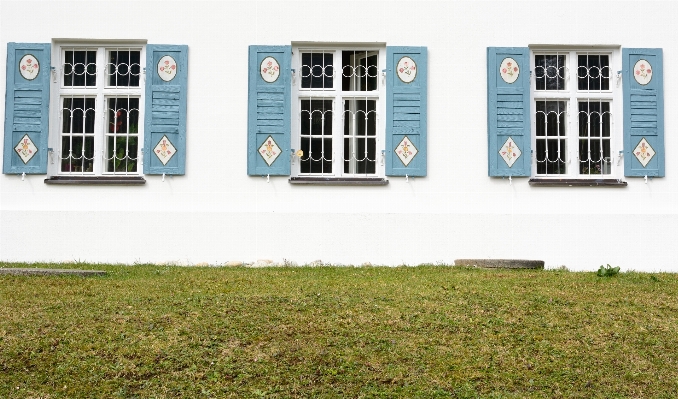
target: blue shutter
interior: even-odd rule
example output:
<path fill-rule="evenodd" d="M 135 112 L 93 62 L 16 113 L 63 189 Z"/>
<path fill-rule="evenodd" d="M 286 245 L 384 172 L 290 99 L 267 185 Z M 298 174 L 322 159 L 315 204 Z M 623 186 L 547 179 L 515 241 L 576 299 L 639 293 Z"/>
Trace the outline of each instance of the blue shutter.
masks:
<path fill-rule="evenodd" d="M 150 45 L 146 46 L 146 73 L 144 129 L 144 174 L 154 174 L 185 175 L 186 145 L 187 84 L 188 49 L 186 45 Z M 175 69 L 171 68 L 175 64 Z"/>
<path fill-rule="evenodd" d="M 529 48 L 510 48 L 491 47 L 487 48 L 488 110 L 488 176 L 531 176 L 531 134 L 530 123 L 531 119 L 530 82 L 530 71 Z M 509 137 L 520 151 L 512 152 L 516 157 L 508 162 L 500 152 L 509 141 Z M 506 58 L 512 58 L 518 65 L 511 68 L 518 68 L 518 71 L 513 71 L 514 75 L 502 77 L 502 64 Z M 512 81 L 517 72 L 517 79 Z"/>
<path fill-rule="evenodd" d="M 624 113 L 623 123 L 624 139 L 624 176 L 650 176 L 661 177 L 665 176 L 664 120 L 663 79 L 663 58 L 662 49 L 631 49 L 623 48 L 622 54 Z M 643 151 L 643 144 L 648 150 Z M 636 69 L 638 73 L 638 81 L 636 77 Z"/>
<path fill-rule="evenodd" d="M 387 46 L 386 71 L 386 122 L 385 155 L 386 165 L 385 172 L 386 176 L 426 176 L 427 172 L 427 47 L 403 47 Z M 415 63 L 412 70 L 410 59 Z M 412 151 L 411 144 L 417 151 Z"/>
<path fill-rule="evenodd" d="M 249 46 L 248 91 L 248 152 L 247 171 L 248 175 L 290 175 L 291 161 L 291 46 Z"/>
<path fill-rule="evenodd" d="M 8 174 L 20 173 L 33 174 L 47 174 L 48 144 L 50 71 L 51 63 L 51 49 L 49 44 L 8 43 L 7 50 L 4 146 L 3 161 L 3 173 Z M 21 141 L 27 147 L 16 149 Z M 36 60 L 39 67 L 34 67 Z"/>

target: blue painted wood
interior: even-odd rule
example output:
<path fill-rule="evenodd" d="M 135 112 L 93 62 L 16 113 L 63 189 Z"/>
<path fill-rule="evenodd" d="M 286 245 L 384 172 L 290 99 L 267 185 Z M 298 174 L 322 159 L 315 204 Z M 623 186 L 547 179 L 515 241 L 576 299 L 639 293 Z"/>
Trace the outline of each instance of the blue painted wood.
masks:
<path fill-rule="evenodd" d="M 249 47 L 248 92 L 248 127 L 247 174 L 260 176 L 273 175 L 289 176 L 291 171 L 291 46 L 260 46 L 254 45 Z M 262 61 L 267 57 L 273 57 L 278 63 L 280 67 L 280 75 L 276 81 L 269 83 L 262 78 L 260 69 Z M 269 166 L 258 150 L 269 136 L 273 139 L 282 152 Z"/>
<path fill-rule="evenodd" d="M 185 171 L 187 131 L 186 127 L 187 109 L 188 45 L 163 45 L 149 44 L 146 48 L 146 75 L 145 98 L 144 127 L 144 174 L 184 175 Z M 177 64 L 176 77 L 170 81 L 163 81 L 158 74 L 158 62 L 166 55 L 172 56 Z M 175 148 L 176 152 L 165 166 L 153 150 L 162 139 L 165 135 Z"/>
<path fill-rule="evenodd" d="M 529 48 L 515 48 L 487 47 L 488 130 L 488 176 L 522 176 L 529 177 L 531 173 L 531 133 L 530 126 L 531 116 Z M 520 69 L 518 79 L 512 83 L 505 82 L 500 75 L 500 66 L 503 60 L 508 57 L 512 58 L 517 62 Z M 510 136 L 521 151 L 521 155 L 510 168 L 499 152 Z"/>
<path fill-rule="evenodd" d="M 47 174 L 50 83 L 51 47 L 50 43 L 17 43 L 9 42 L 7 46 L 7 57 L 4 140 L 3 163 L 3 174 Z M 33 55 L 39 63 L 38 75 L 32 80 L 28 80 L 22 77 L 19 64 L 22 58 L 28 54 Z M 17 145 L 26 134 L 38 149 L 35 154 L 26 164 L 14 149 Z"/>
<path fill-rule="evenodd" d="M 664 116 L 663 79 L 663 54 L 662 49 L 623 48 L 622 53 L 623 88 L 624 108 L 623 126 L 624 138 L 624 176 L 644 176 L 665 177 Z M 652 78 L 648 84 L 642 85 L 635 80 L 634 73 L 634 65 L 641 59 L 648 61 L 652 70 Z M 644 168 L 633 152 L 644 137 L 656 154 Z"/>
<path fill-rule="evenodd" d="M 390 176 L 427 176 L 427 168 L 427 47 L 409 47 L 387 46 L 386 73 L 386 100 L 385 175 Z M 416 63 L 417 71 L 415 79 L 408 84 L 397 78 L 396 67 L 401 58 L 405 56 L 409 57 Z M 407 166 L 401 161 L 396 152 L 400 143 L 406 136 L 418 151 L 414 157 Z"/>

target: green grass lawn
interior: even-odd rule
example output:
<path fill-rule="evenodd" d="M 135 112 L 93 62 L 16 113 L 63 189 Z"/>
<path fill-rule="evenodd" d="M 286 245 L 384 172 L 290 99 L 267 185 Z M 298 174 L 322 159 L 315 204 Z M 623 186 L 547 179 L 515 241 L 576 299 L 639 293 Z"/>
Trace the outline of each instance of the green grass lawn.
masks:
<path fill-rule="evenodd" d="M 73 267 L 108 270 L 105 277 L 39 276 L 0 276 L 0 398 L 97 398 L 318 397 L 527 398 L 674 398 L 678 389 L 678 274 L 622 273 L 614 277 L 597 277 L 595 273 L 574 273 L 563 271 L 485 270 L 441 266 L 385 268 L 375 267 L 263 268 L 192 268 L 153 266 L 31 265 L 56 268 Z M 23 265 L 0 263 L 0 267 L 17 267 Z"/>

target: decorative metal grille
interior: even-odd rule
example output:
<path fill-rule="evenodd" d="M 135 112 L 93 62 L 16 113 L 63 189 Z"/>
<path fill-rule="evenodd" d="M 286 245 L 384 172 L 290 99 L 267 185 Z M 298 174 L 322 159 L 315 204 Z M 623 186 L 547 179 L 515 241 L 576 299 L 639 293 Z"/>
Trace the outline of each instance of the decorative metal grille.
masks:
<path fill-rule="evenodd" d="M 81 97 L 62 98 L 61 168 L 61 172 L 71 172 L 88 173 L 93 172 L 94 154 L 95 118 L 96 98 L 83 96 Z"/>
<path fill-rule="evenodd" d="M 96 59 L 97 53 L 96 49 L 84 49 L 78 50 L 73 49 L 64 51 L 63 76 L 63 87 L 92 87 L 96 85 L 97 72 Z"/>
<path fill-rule="evenodd" d="M 581 101 L 579 104 L 579 174 L 590 175 L 610 174 L 611 164 L 611 151 L 610 146 L 611 122 L 610 102 L 605 101 Z"/>
<path fill-rule="evenodd" d="M 138 87 L 140 84 L 140 74 L 141 70 L 140 63 L 140 51 L 127 49 L 114 49 L 108 51 L 108 57 L 107 70 L 108 80 L 107 85 L 117 87 Z"/>
<path fill-rule="evenodd" d="M 566 164 L 567 157 L 566 118 L 566 101 L 536 101 L 536 152 L 537 174 L 563 174 L 567 173 Z"/>
<path fill-rule="evenodd" d="M 106 166 L 106 172 L 127 173 L 137 173 L 137 164 L 139 145 L 138 135 L 139 129 L 139 98 L 120 98 L 116 97 L 108 99 L 107 113 L 108 123 L 108 131 L 106 134 L 106 154 L 105 158 Z"/>
<path fill-rule="evenodd" d="M 300 146 L 303 154 L 300 158 L 300 173 L 312 175 L 372 175 L 376 174 L 377 154 L 377 137 L 378 125 L 377 106 L 379 101 L 378 58 L 378 51 L 363 51 L 346 50 L 335 52 L 301 52 L 300 117 Z M 334 165 L 335 160 L 342 162 L 342 166 Z M 334 65 L 340 59 L 341 66 Z"/>

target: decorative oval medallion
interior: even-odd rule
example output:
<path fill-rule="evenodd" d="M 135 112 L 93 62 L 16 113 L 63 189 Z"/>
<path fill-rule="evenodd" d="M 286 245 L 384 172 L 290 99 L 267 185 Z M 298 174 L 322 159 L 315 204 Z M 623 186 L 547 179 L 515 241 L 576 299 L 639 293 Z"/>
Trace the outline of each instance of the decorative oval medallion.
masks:
<path fill-rule="evenodd" d="M 166 56 L 161 57 L 158 63 L 157 68 L 157 72 L 160 78 L 164 81 L 168 82 L 174 79 L 176 76 L 178 68 L 177 64 L 174 58 L 168 55 L 164 55 Z"/>
<path fill-rule="evenodd" d="M 504 81 L 510 84 L 514 83 L 518 78 L 520 72 L 520 68 L 517 62 L 511 57 L 506 57 L 502 62 L 499 69 L 500 75 Z"/>
<path fill-rule="evenodd" d="M 31 54 L 25 54 L 21 59 L 19 63 L 19 70 L 21 75 L 24 79 L 31 80 L 35 79 L 38 75 L 40 66 L 38 61 L 36 57 Z"/>
<path fill-rule="evenodd" d="M 263 59 L 261 63 L 260 70 L 261 75 L 263 80 L 269 83 L 275 82 L 278 78 L 280 74 L 280 69 L 279 64 L 275 58 L 268 56 Z"/>
<path fill-rule="evenodd" d="M 647 85 L 651 81 L 653 72 L 650 63 L 643 59 L 639 59 L 636 63 L 634 67 L 634 77 L 637 82 L 642 85 Z"/>
<path fill-rule="evenodd" d="M 406 83 L 411 83 L 416 77 L 417 71 L 417 67 L 415 62 L 410 57 L 404 56 L 399 61 L 396 67 L 397 71 L 397 75 L 402 82 Z"/>

